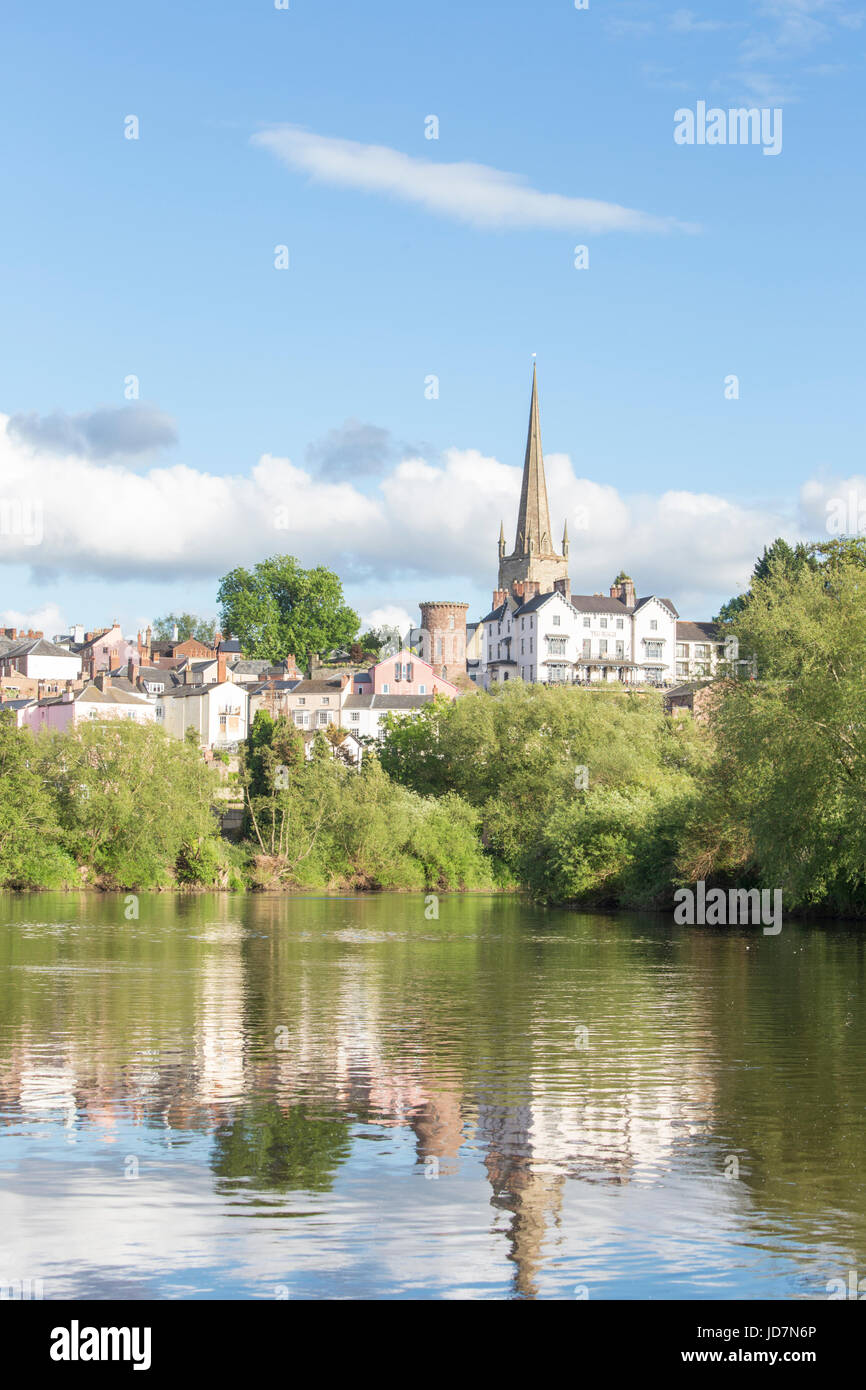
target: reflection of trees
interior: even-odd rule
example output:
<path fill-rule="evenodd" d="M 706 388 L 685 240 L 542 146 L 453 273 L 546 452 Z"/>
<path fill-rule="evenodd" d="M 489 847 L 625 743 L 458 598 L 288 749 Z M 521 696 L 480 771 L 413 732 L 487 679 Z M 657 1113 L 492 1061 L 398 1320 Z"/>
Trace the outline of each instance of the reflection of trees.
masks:
<path fill-rule="evenodd" d="M 215 1130 L 211 1166 L 220 1183 L 220 1190 L 231 1190 L 238 1184 L 253 1183 L 255 1187 L 284 1192 L 300 1190 L 325 1193 L 331 1189 L 337 1170 L 350 1152 L 350 1126 L 347 1120 L 336 1114 L 326 1117 L 304 1105 L 296 1105 L 284 1111 L 271 1102 L 247 1107 Z"/>

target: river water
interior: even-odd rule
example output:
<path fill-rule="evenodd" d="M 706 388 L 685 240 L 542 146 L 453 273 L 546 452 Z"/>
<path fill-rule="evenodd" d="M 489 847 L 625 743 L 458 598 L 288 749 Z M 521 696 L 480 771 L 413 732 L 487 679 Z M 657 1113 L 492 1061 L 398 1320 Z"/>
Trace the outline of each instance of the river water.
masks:
<path fill-rule="evenodd" d="M 866 1040 L 863 933 L 858 927 L 789 925 L 773 938 L 754 928 L 679 927 L 665 916 L 587 914 L 534 908 L 513 897 L 442 896 L 436 904 L 419 896 L 304 897 L 0 895 L 0 1287 L 41 1289 L 45 1298 L 555 1297 L 560 1298 L 826 1298 L 834 1280 L 866 1277 Z"/>

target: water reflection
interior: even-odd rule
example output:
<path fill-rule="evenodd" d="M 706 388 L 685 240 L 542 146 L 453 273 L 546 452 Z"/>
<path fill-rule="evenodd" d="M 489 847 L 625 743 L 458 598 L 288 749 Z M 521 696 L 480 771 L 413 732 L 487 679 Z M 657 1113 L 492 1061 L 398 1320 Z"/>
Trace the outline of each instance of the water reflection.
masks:
<path fill-rule="evenodd" d="M 3 1181 L 0 1279 L 43 1277 L 47 1296 L 269 1296 L 286 1284 L 294 1295 L 575 1296 L 815 1296 L 831 1278 L 866 1261 L 866 1193 L 861 1173 L 866 1110 L 861 937 L 854 931 L 788 927 L 780 938 L 675 927 L 664 919 L 542 912 L 510 899 L 442 898 L 439 922 L 425 920 L 422 899 L 142 898 L 139 921 L 125 921 L 122 898 L 40 896 L 3 900 L 0 933 L 0 1177 Z"/>

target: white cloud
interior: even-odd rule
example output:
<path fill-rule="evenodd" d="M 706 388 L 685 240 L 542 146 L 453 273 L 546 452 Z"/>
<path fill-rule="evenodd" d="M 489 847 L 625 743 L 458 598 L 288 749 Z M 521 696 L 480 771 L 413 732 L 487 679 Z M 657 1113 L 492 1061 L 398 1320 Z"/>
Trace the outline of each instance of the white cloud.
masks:
<path fill-rule="evenodd" d="M 44 632 L 46 636 L 50 638 L 67 630 L 64 617 L 56 603 L 50 602 L 36 609 L 24 611 L 11 608 L 0 610 L 0 627 L 9 627 L 27 631 L 31 630 Z"/>
<path fill-rule="evenodd" d="M 409 629 L 418 624 L 418 615 L 413 616 L 404 608 L 398 605 L 392 604 L 378 607 L 366 613 L 361 619 L 361 629 L 364 631 L 381 629 L 383 627 L 395 627 L 404 636 L 408 633 Z"/>
<path fill-rule="evenodd" d="M 114 463 L 33 453 L 10 436 L 0 415 L 0 516 L 12 517 L 25 499 L 37 500 L 43 512 L 42 542 L 0 528 L 0 562 L 29 565 L 58 585 L 66 575 L 117 581 L 214 580 L 237 564 L 250 565 L 272 553 L 293 552 L 305 565 L 326 564 L 366 595 L 365 622 L 392 621 L 402 629 L 415 619 L 405 606 L 416 596 L 459 598 L 494 588 L 500 518 L 512 548 L 522 470 L 473 449 L 448 449 L 435 464 L 418 457 L 404 458 L 363 494 L 351 482 L 328 483 L 286 460 L 265 454 L 246 475 L 216 476 L 179 465 L 139 472 Z M 718 495 L 682 490 L 626 497 L 614 487 L 577 475 L 567 455 L 551 454 L 546 460 L 554 542 L 568 519 L 572 581 L 576 593 L 606 589 L 620 565 L 633 574 L 640 591 L 666 593 L 687 616 L 703 617 L 718 595 L 733 594 L 747 579 L 756 557 L 779 533 L 795 539 L 797 529 L 778 507 L 738 504 Z M 12 615 L 4 625 L 63 630 L 59 612 L 50 605 L 39 614 Z M 815 515 L 815 504 L 803 508 L 804 521 Z"/>
<path fill-rule="evenodd" d="M 409 155 L 389 147 L 318 135 L 296 127 L 284 124 L 255 134 L 252 143 L 271 152 L 291 170 L 307 174 L 320 183 L 382 194 L 480 228 L 547 228 L 578 232 L 695 230 L 671 217 L 660 217 L 595 199 L 542 192 L 530 186 L 524 177 L 474 163 L 439 163 Z"/>

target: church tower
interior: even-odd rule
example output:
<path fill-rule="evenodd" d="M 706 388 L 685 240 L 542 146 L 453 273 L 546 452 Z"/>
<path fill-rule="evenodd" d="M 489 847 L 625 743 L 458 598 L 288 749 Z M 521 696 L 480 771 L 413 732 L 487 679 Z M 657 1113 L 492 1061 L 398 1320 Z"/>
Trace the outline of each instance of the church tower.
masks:
<path fill-rule="evenodd" d="M 557 587 L 568 587 L 568 546 L 567 529 L 563 537 L 563 554 L 558 553 L 553 546 L 541 440 L 536 370 L 534 365 L 529 423 L 515 545 L 511 555 L 505 555 L 506 541 L 501 527 L 499 545 L 499 591 L 507 591 L 519 598 L 527 599 L 535 594 L 551 592 Z"/>

